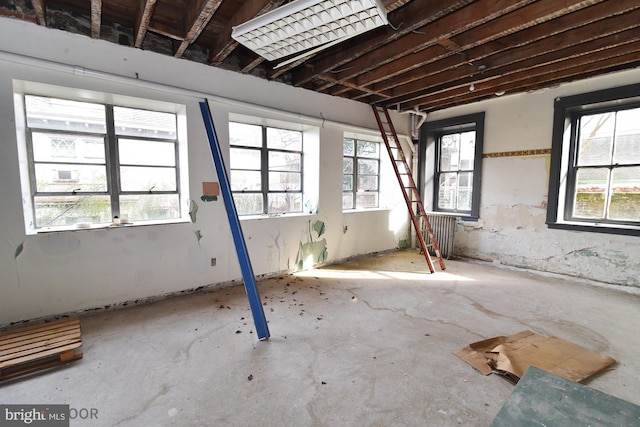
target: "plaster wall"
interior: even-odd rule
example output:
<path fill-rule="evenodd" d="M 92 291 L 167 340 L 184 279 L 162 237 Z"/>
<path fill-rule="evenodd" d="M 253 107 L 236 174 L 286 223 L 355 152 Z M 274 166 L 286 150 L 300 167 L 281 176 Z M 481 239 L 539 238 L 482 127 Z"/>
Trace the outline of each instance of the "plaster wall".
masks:
<path fill-rule="evenodd" d="M 317 213 L 241 220 L 242 226 L 256 276 L 295 269 L 301 245 L 326 239 L 326 263 L 355 255 L 396 248 L 399 240 L 406 238 L 407 224 L 406 214 L 398 216 L 397 204 L 402 200 L 391 198 L 384 209 L 343 214 L 341 209 L 343 132 L 356 130 L 376 135 L 376 123 L 369 106 L 199 64 L 41 27 L 20 21 L 0 17 L 0 324 L 135 301 L 240 279 L 241 275 L 222 198 L 207 203 L 200 200 L 202 181 L 217 181 L 198 104 L 205 96 L 210 99 L 213 117 L 223 154 L 228 157 L 228 122 L 230 114 L 243 114 L 261 118 L 299 123 L 312 129 L 319 143 L 316 155 L 319 172 Z M 186 105 L 190 196 L 198 205 L 196 221 L 171 224 L 68 231 L 29 235 L 25 234 L 13 97 L 13 80 L 18 80 Z M 400 133 L 408 134 L 408 116 L 396 116 L 393 121 Z M 312 227 L 318 221 L 323 222 L 326 230 L 321 237 Z M 23 62 L 12 55 L 37 59 Z M 215 267 L 209 266 L 212 256 L 218 260 Z M 198 229 L 203 237 L 198 241 L 195 234 Z"/>
<path fill-rule="evenodd" d="M 569 275 L 603 282 L 640 287 L 640 279 L 637 274 L 640 269 L 640 241 L 638 237 L 585 232 L 548 229 L 545 223 L 548 194 L 548 186 L 553 118 L 553 104 L 556 97 L 583 93 L 640 82 L 640 71 L 636 69 L 562 85 L 551 89 L 502 97 L 479 103 L 440 111 L 429 115 L 429 121 L 486 111 L 482 177 L 480 219 L 476 222 L 459 221 L 456 229 L 455 254 L 515 266 Z M 541 153 L 524 150 L 546 150 Z"/>

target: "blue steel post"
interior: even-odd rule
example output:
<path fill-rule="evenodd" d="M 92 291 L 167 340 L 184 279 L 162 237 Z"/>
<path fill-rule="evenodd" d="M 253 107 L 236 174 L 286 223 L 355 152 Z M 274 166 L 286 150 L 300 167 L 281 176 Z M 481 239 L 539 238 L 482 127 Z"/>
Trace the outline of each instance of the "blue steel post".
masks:
<path fill-rule="evenodd" d="M 225 206 L 242 274 L 245 289 L 249 302 L 257 334 L 260 340 L 268 339 L 270 335 L 263 308 L 257 287 L 248 252 L 238 217 L 236 207 L 232 197 L 230 185 L 217 138 L 207 99 L 200 102 L 200 106 L 214 163 L 216 169 Z"/>

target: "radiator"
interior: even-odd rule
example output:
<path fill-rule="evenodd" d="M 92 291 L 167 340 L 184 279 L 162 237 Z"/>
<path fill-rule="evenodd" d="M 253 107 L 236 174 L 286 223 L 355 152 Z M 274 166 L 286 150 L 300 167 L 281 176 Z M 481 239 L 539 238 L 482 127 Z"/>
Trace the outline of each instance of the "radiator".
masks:
<path fill-rule="evenodd" d="M 440 250 L 441 256 L 448 259 L 453 255 L 454 249 L 454 238 L 456 221 L 456 217 L 444 214 L 428 213 L 427 217 L 431 225 L 435 238 Z M 423 229 L 423 236 L 425 236 L 425 242 L 431 255 L 435 257 L 435 252 L 432 248 L 431 242 L 425 229 Z"/>

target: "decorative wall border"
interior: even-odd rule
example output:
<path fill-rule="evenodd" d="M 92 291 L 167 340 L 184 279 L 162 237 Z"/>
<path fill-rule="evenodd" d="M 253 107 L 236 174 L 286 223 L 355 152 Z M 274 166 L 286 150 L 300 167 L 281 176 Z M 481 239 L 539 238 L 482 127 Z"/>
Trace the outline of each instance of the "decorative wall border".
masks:
<path fill-rule="evenodd" d="M 538 149 L 524 150 L 512 151 L 489 153 L 484 153 L 482 157 L 485 158 L 509 157 L 522 156 L 547 155 L 551 155 L 551 148 L 547 148 L 543 149 Z"/>

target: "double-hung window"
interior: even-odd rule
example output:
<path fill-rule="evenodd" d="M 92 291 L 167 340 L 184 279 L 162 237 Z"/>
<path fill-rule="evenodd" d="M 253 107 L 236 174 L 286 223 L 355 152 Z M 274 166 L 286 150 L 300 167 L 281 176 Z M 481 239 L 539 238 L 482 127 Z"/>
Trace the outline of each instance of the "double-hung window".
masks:
<path fill-rule="evenodd" d="M 127 218 L 134 222 L 180 218 L 177 128 L 176 114 L 105 104 L 70 100 L 25 94 L 23 99 L 26 134 L 26 147 L 29 180 L 31 228 L 36 231 L 82 224 L 90 225 L 112 223 L 114 217 Z"/>
<path fill-rule="evenodd" d="M 235 205 L 239 215 L 279 214 L 286 213 L 301 213 L 303 208 L 303 133 L 300 131 L 235 122 L 229 122 L 230 146 L 230 183 Z"/>
<path fill-rule="evenodd" d="M 432 192 L 432 204 L 431 209 L 436 212 L 451 213 L 469 219 L 477 219 L 479 215 L 480 187 L 483 145 L 484 121 L 484 112 L 471 115 L 425 123 L 421 132 L 420 153 L 420 182 L 422 182 L 425 193 Z M 431 182 L 430 187 L 424 184 Z M 431 196 L 424 199 L 430 200 Z"/>
<path fill-rule="evenodd" d="M 371 141 L 354 138 L 344 138 L 343 143 L 343 193 L 342 204 L 343 210 L 366 208 L 375 208 L 379 207 L 379 186 L 380 164 L 380 144 L 375 141 Z"/>
<path fill-rule="evenodd" d="M 640 234 L 640 84 L 628 87 L 557 99 L 556 105 L 550 186 L 550 199 L 547 222 L 550 227 L 628 234 Z"/>

